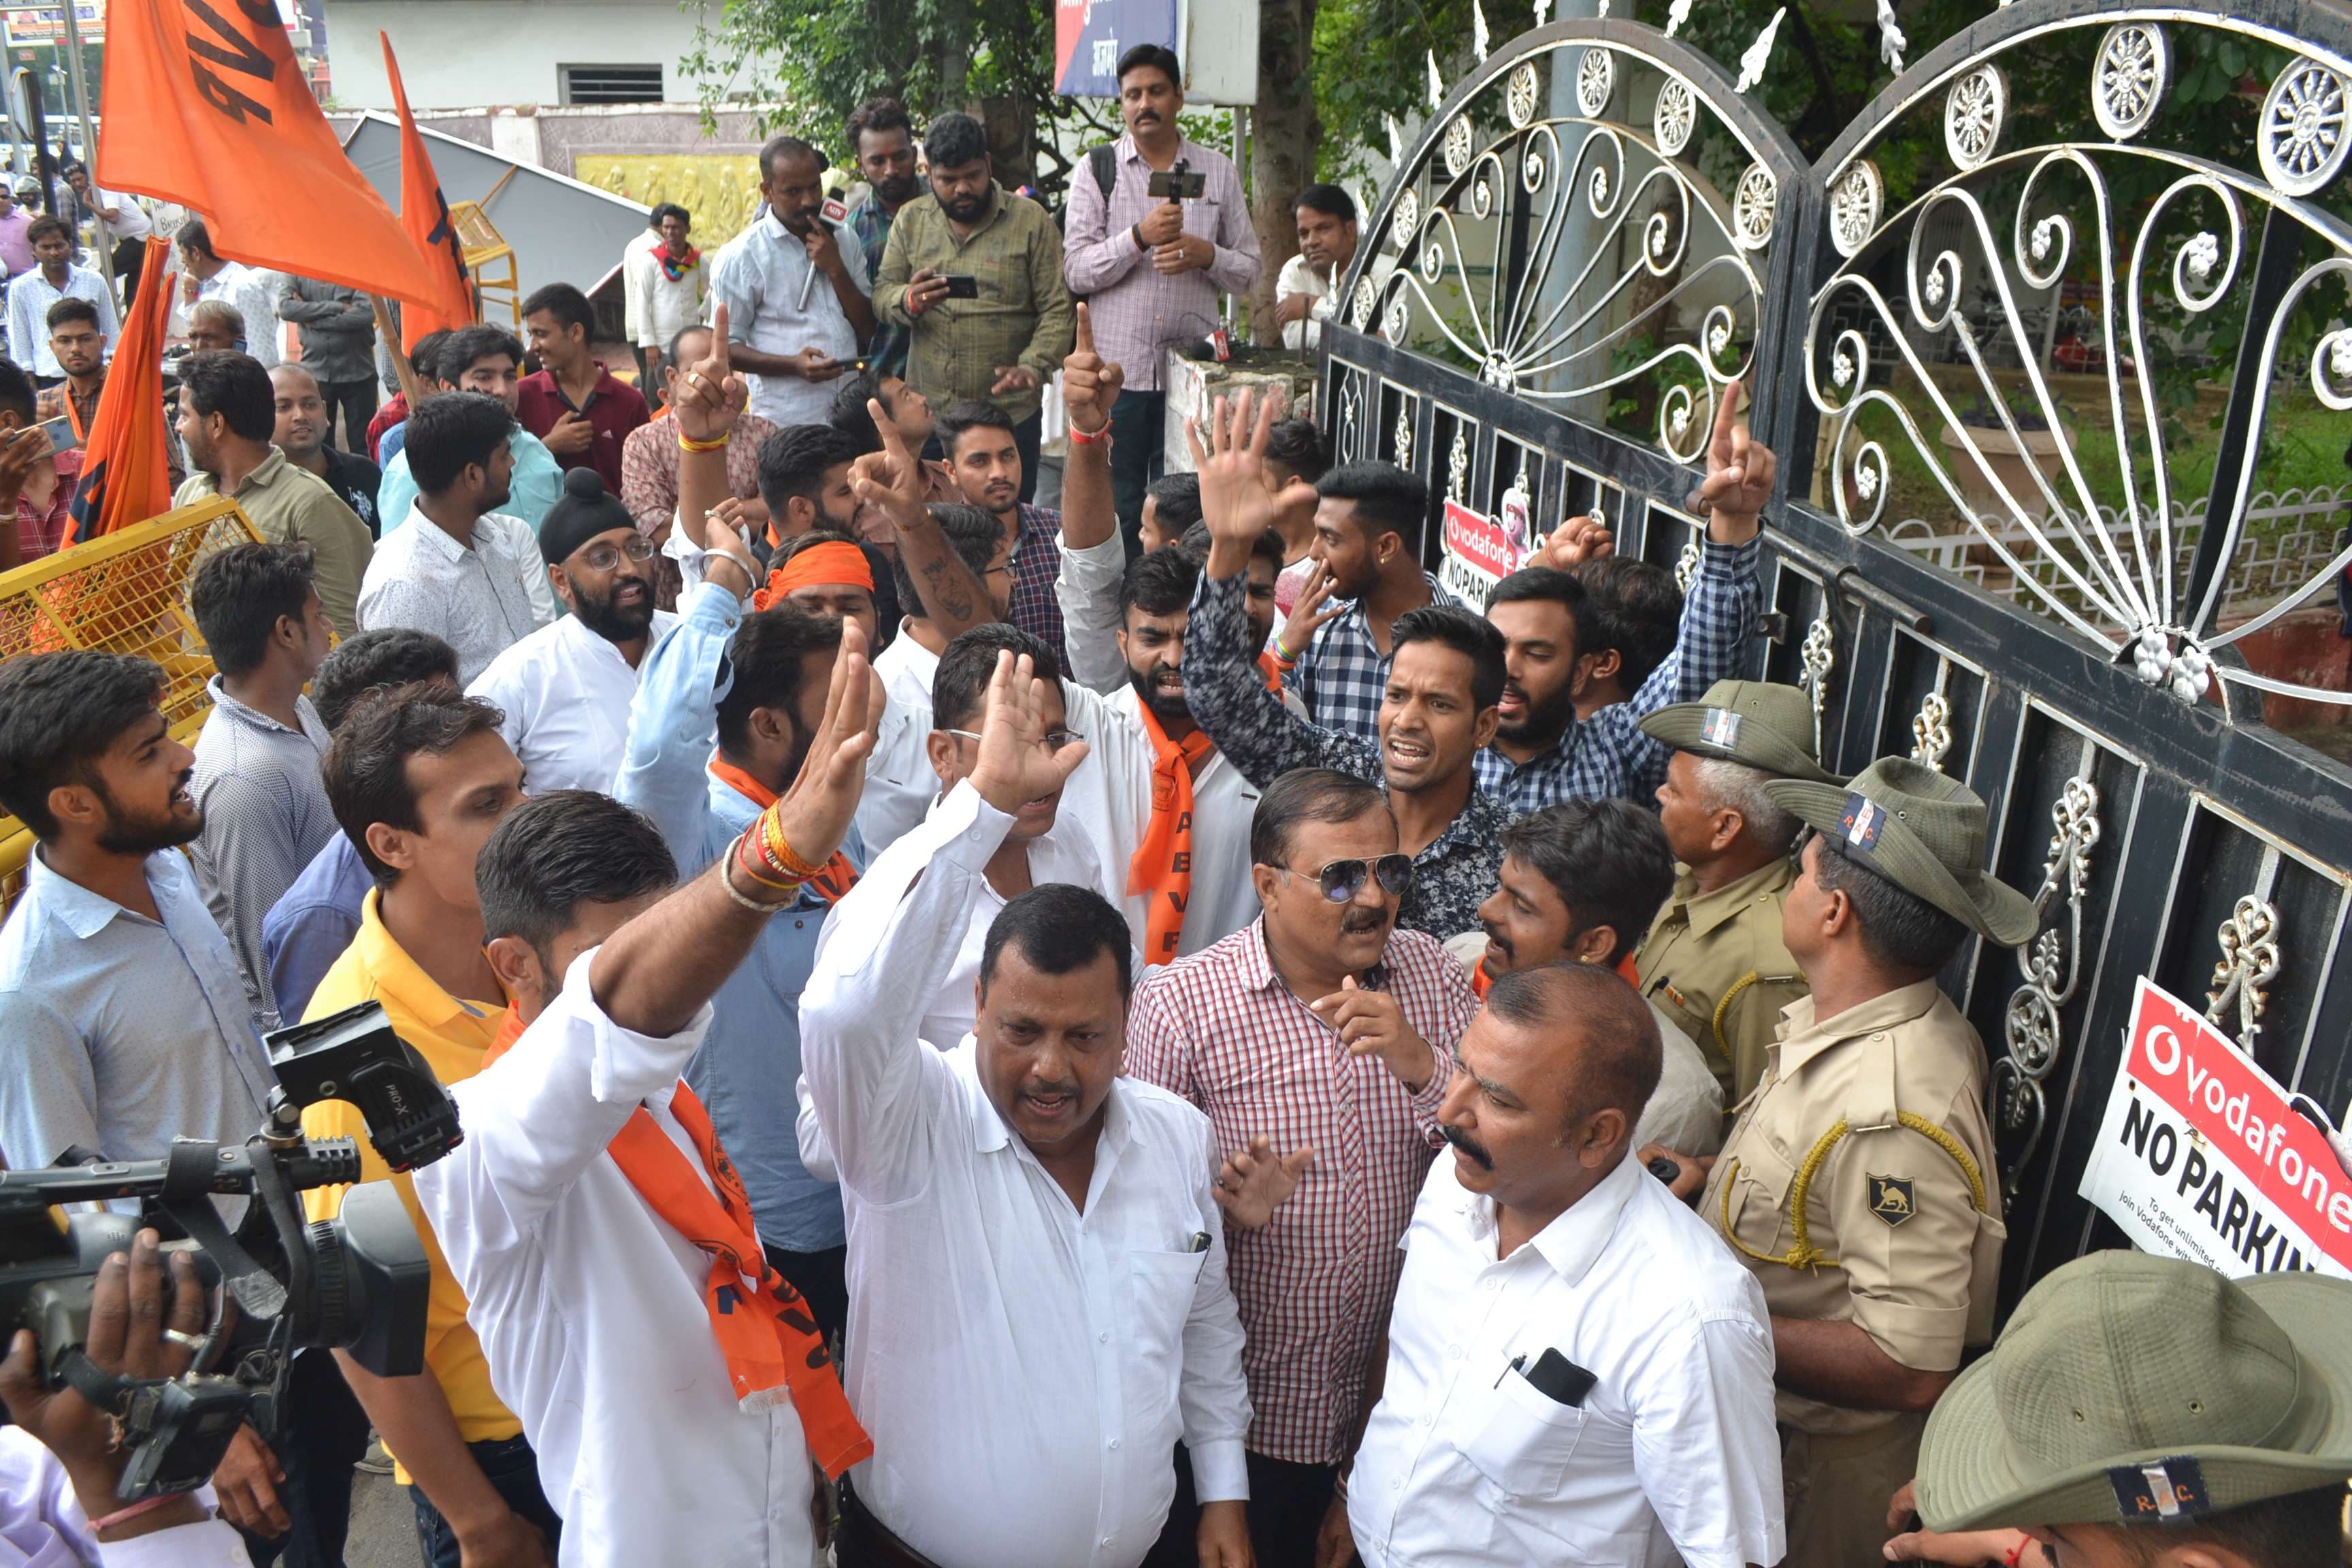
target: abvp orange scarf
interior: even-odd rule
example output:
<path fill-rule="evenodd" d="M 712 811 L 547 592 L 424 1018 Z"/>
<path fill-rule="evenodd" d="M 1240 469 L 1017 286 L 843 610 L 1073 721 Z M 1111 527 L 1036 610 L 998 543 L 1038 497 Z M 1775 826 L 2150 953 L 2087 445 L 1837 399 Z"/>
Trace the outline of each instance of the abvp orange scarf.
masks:
<path fill-rule="evenodd" d="M 1137 710 L 1154 752 L 1151 810 L 1146 831 L 1130 860 L 1127 893 L 1147 897 L 1145 960 L 1148 964 L 1167 963 L 1175 958 L 1190 894 L 1193 862 L 1192 830 L 1194 816 L 1193 772 L 1214 752 L 1214 742 L 1197 727 L 1181 742 L 1170 740 L 1148 702 L 1139 702 Z"/>

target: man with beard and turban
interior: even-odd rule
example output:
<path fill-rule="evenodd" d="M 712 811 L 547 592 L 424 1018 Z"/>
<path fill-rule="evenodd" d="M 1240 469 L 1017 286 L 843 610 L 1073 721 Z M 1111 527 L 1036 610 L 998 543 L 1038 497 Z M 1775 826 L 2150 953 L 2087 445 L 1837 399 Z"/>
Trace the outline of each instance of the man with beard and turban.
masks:
<path fill-rule="evenodd" d="M 950 112 L 934 119 L 924 140 L 930 193 L 908 202 L 894 221 L 873 292 L 877 317 L 912 334 L 905 380 L 937 406 L 965 399 L 992 403 L 1010 417 L 1021 461 L 1018 500 L 1034 498 L 1041 434 L 1042 389 L 1073 343 L 1073 318 L 1060 233 L 1043 206 L 996 184 L 983 127 L 969 114 Z M 973 293 L 952 298 L 951 279 L 971 279 Z"/>
<path fill-rule="evenodd" d="M 1402 1258 L 1397 1249 L 1438 1139 L 1435 1113 L 1447 1093 L 1453 1048 L 1477 1007 L 1465 971 L 1434 939 L 1395 923 L 1412 867 L 1380 786 L 1333 770 L 1291 771 L 1267 786 L 1249 824 L 1250 874 L 1264 916 L 1139 986 L 1129 1023 L 1127 1072 L 1184 1097 L 1207 1113 L 1226 1160 L 1214 1195 L 1223 1208 L 1254 1417 L 1245 1443 L 1255 1551 L 1261 1563 L 1307 1563 L 1363 1415 Z M 1279 1224 L 1266 1225 L 1275 1202 L 1283 1202 Z"/>
<path fill-rule="evenodd" d="M 533 793 L 585 787 L 609 793 L 629 731 L 630 710 L 646 651 L 677 619 L 655 606 L 654 545 L 593 468 L 573 468 L 564 475 L 564 494 L 550 510 L 538 536 L 552 589 L 571 613 L 520 639 L 499 655 L 467 689 L 502 710 L 505 739 L 523 763 Z"/>

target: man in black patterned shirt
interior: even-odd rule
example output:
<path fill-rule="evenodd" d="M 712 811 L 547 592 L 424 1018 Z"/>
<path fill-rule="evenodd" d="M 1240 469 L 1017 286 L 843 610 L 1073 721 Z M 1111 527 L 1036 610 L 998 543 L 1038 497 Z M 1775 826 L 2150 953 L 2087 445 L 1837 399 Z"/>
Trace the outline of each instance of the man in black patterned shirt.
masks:
<path fill-rule="evenodd" d="M 1266 477 L 1264 451 L 1276 407 L 1260 407 L 1247 395 L 1221 403 L 1209 425 L 1210 447 L 1192 436 L 1204 514 L 1214 542 L 1188 621 L 1184 685 L 1192 715 L 1223 754 L 1261 788 L 1291 768 L 1320 765 L 1382 782 L 1415 874 L 1396 923 L 1444 940 L 1477 927 L 1476 908 L 1498 883 L 1500 830 L 1513 814 L 1476 787 L 1475 758 L 1494 740 L 1506 674 L 1503 634 L 1465 609 L 1432 605 L 1408 613 L 1395 622 L 1393 655 L 1379 710 L 1378 745 L 1311 724 L 1286 710 L 1258 679 L 1243 603 L 1250 547 L 1282 507 L 1281 492 Z M 1709 468 L 1696 501 L 1709 512 L 1708 548 L 1751 574 L 1762 506 L 1773 485 L 1774 456 L 1728 418 L 1737 387 L 1727 388 Z"/>

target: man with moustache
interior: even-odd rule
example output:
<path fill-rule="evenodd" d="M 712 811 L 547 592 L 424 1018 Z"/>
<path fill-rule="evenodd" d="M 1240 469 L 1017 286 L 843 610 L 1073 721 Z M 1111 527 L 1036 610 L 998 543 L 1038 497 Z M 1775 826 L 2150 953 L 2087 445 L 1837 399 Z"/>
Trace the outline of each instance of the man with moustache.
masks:
<path fill-rule="evenodd" d="M 1359 239 L 1358 212 L 1353 199 L 1339 186 L 1318 183 L 1301 191 L 1293 202 L 1299 252 L 1283 266 L 1277 279 L 1276 317 L 1284 348 L 1311 350 L 1318 346 L 1321 326 L 1336 301 L 1335 292 L 1352 263 Z"/>
<path fill-rule="evenodd" d="M 1660 1078 L 1659 1042 L 1651 1016 L 1631 985 L 1596 966 L 1562 963 L 1501 977 L 1454 1050 L 1455 1069 L 1435 1115 L 1454 1153 L 1432 1165 L 1402 1240 L 1402 1269 L 1388 1329 L 1383 1387 L 1326 1525 L 1318 1563 L 1346 1563 L 1359 1552 L 1370 1568 L 1575 1563 L 1596 1568 L 1642 1568 L 1670 1560 L 1702 1568 L 1778 1564 L 1783 1554 L 1778 1440 L 1772 1413 L 1773 1342 L 1762 1290 L 1698 1219 L 1632 1158 L 1632 1132 Z"/>
<path fill-rule="evenodd" d="M 878 276 L 897 214 L 921 193 L 917 153 L 911 132 L 911 120 L 904 105 L 894 98 L 875 98 L 861 103 L 845 123 L 845 139 L 856 169 L 867 184 L 867 194 L 848 210 L 844 223 L 860 244 L 869 277 Z M 886 320 L 879 321 L 868 349 L 870 373 L 879 376 L 904 377 L 908 356 L 909 332 Z"/>
<path fill-rule="evenodd" d="M 655 607 L 654 547 L 616 497 L 608 494 L 593 468 L 567 470 L 564 495 L 551 510 L 539 533 L 539 545 L 553 590 L 569 613 L 502 650 L 467 690 L 502 710 L 501 731 L 521 761 L 534 793 L 558 789 L 610 789 L 628 734 L 631 705 L 647 649 L 677 623 L 677 616 Z"/>
<path fill-rule="evenodd" d="M 796 137 L 780 136 L 768 141 L 760 153 L 762 206 L 754 222 L 720 249 L 713 267 L 712 294 L 730 314 L 733 367 L 750 374 L 751 411 L 780 426 L 820 423 L 827 416 L 832 380 L 846 371 L 877 324 L 862 247 L 842 243 L 841 230 L 823 217 L 822 160 L 813 146 Z"/>
<path fill-rule="evenodd" d="M 1072 310 L 1060 234 L 1043 206 L 996 184 L 984 130 L 972 116 L 952 111 L 934 119 L 924 140 L 929 193 L 908 203 L 896 218 L 873 293 L 877 315 L 911 331 L 906 380 L 936 404 L 966 399 L 992 402 L 1011 418 L 1020 459 L 1019 501 L 1034 499 L 1041 437 L 1042 388 L 1072 344 Z M 977 293 L 968 299 L 950 297 L 950 278 L 972 278 Z"/>
<path fill-rule="evenodd" d="M 1168 1456 L 1182 1438 L 1203 1507 L 1195 1542 L 1202 1568 L 1249 1564 L 1242 1438 L 1249 1420 L 1242 1345 L 1212 1191 L 1213 1132 L 1201 1112 L 1163 1090 L 1118 1076 L 1133 972 L 1126 924 L 1108 901 L 1083 888 L 1041 885 L 1010 900 L 987 926 L 976 966 L 978 1012 L 969 1031 L 947 1037 L 926 1031 L 920 1016 L 960 960 L 1005 837 L 1036 803 L 1055 800 L 1086 751 L 1055 744 L 1057 685 L 1005 648 L 993 662 L 971 762 L 935 814 L 944 830 L 919 880 L 864 879 L 835 910 L 877 940 L 825 942 L 802 1003 L 803 1050 L 809 1093 L 838 1161 L 850 1237 L 847 1393 L 874 1442 L 875 1458 L 845 1479 L 838 1559 L 844 1568 L 931 1562 L 977 1568 L 1079 1563 L 1137 1568 L 1160 1534 L 1175 1487 Z"/>
<path fill-rule="evenodd" d="M 1401 896 L 1412 873 L 1380 787 L 1345 773 L 1306 767 L 1267 786 L 1250 821 L 1250 876 L 1263 916 L 1139 987 L 1129 1020 L 1129 1073 L 1184 1098 L 1206 1112 L 1228 1160 L 1214 1195 L 1227 1213 L 1234 1293 L 1244 1331 L 1254 1416 L 1246 1445 L 1253 1547 L 1264 1564 L 1307 1562 L 1349 1448 L 1360 1426 L 1401 1259 L 1396 1248 L 1437 1141 L 1434 1112 L 1447 1092 L 1451 1050 L 1478 1006 L 1463 970 L 1432 937 L 1395 928 Z"/>

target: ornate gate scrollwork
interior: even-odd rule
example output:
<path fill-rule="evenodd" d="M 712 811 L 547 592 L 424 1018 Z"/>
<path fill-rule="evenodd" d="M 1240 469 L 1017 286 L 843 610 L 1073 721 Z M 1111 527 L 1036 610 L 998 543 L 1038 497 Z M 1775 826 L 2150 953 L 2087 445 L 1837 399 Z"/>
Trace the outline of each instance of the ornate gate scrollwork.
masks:
<path fill-rule="evenodd" d="M 2024 982 L 2011 994 L 2003 1019 L 2004 1054 L 1993 1066 L 1993 1096 L 2008 1197 L 2013 1200 L 2043 1134 L 2048 1111 L 2043 1089 L 2063 1050 L 2062 1013 L 2079 992 L 2084 963 L 2083 926 L 2092 854 L 2102 836 L 2099 791 L 2087 773 L 2093 753 L 2086 743 L 2083 773 L 2066 782 L 2052 812 L 2053 832 L 2040 885 L 2032 898 L 2038 917 L 2063 895 L 2064 911 L 2061 922 L 2043 930 L 2016 952 Z"/>
<path fill-rule="evenodd" d="M 2217 933 L 2221 957 L 2215 964 L 2208 995 L 2207 1018 L 2227 1029 L 2231 1027 L 2227 1016 L 2234 1003 L 2236 1018 L 2232 1032 L 2241 1048 L 2252 1053 L 2269 999 L 2268 985 L 2278 977 L 2282 963 L 2278 910 L 2266 899 L 2249 895 L 2241 898 Z"/>

